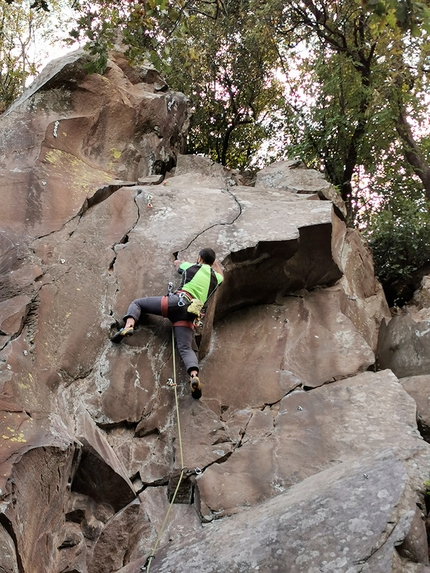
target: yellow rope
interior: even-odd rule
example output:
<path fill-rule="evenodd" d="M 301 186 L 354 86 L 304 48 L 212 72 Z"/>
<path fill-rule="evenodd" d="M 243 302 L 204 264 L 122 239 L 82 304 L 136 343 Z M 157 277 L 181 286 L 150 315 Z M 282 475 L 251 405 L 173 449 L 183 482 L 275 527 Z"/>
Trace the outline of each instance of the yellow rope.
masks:
<path fill-rule="evenodd" d="M 150 556 L 149 556 L 145 565 L 142 569 L 149 573 L 152 560 L 155 558 L 155 554 L 169 516 L 183 477 L 185 469 L 184 465 L 183 454 L 181 431 L 179 413 L 179 408 L 176 378 L 175 349 L 174 329 L 172 327 L 172 348 L 173 370 L 173 384 L 175 395 L 176 414 L 177 418 L 178 433 L 181 467 L 181 471 L 178 482 L 171 500 L 165 517 L 153 548 Z"/>

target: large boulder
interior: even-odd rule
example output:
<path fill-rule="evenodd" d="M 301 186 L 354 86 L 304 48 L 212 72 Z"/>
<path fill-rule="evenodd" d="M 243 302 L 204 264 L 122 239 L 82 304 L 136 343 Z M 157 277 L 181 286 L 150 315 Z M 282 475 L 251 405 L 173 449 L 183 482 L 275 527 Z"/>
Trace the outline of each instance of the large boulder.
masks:
<path fill-rule="evenodd" d="M 346 207 L 340 195 L 336 190 L 324 177 L 322 173 L 312 169 L 307 169 L 305 164 L 299 160 L 282 161 L 275 162 L 259 171 L 256 177 L 256 186 L 266 188 L 273 188 L 280 189 L 289 193 L 306 194 L 325 200 L 331 201 L 345 218 L 346 214 Z"/>
<path fill-rule="evenodd" d="M 417 312 L 411 312 L 407 311 L 382 322 L 379 335 L 378 350 L 378 368 L 390 368 L 400 378 L 422 375 L 430 373 L 430 331 L 429 327 L 430 315 L 430 308 L 426 307 Z"/>
<path fill-rule="evenodd" d="M 175 570 L 178 563 L 185 564 L 188 572 L 220 573 L 226 571 L 234 573 L 257 570 L 266 573 L 274 571 L 286 571 L 293 573 L 342 572 L 383 573 L 408 570 L 424 573 L 428 561 L 424 525 L 422 521 L 419 536 L 421 543 L 410 556 L 417 567 L 408 569 L 408 560 L 401 557 L 405 539 L 416 515 L 412 500 L 408 499 L 407 476 L 404 466 L 390 449 L 374 457 L 366 457 L 354 463 L 343 463 L 307 478 L 275 498 L 247 509 L 227 520 L 206 526 L 202 530 L 182 538 L 180 542 L 165 547 L 150 569 L 156 573 L 167 573 Z M 145 562 L 139 560 L 121 569 L 120 573 L 136 573 Z"/>
<path fill-rule="evenodd" d="M 2 174 L 2 229 L 19 233 L 21 241 L 59 230 L 70 219 L 83 213 L 88 206 L 103 199 L 118 188 L 118 180 L 136 180 L 142 176 L 165 171 L 175 163 L 177 153 L 183 148 L 186 129 L 188 125 L 188 106 L 186 98 L 182 94 L 170 91 L 157 91 L 153 83 L 132 83 L 114 59 L 109 60 L 105 74 L 86 75 L 84 67 L 88 57 L 82 49 L 49 63 L 29 89 L 1 116 L 0 157 L 0 170 Z"/>
<path fill-rule="evenodd" d="M 426 441 L 430 442 L 430 374 L 413 376 L 400 379 L 401 384 L 408 394 L 415 400 L 417 407 L 417 419 L 419 428 L 422 435 Z"/>
<path fill-rule="evenodd" d="M 230 515 L 240 507 L 252 505 L 286 490 L 294 484 L 332 465 L 351 459 L 357 460 L 371 452 L 378 452 L 387 447 L 395 448 L 402 442 L 401 458 L 408 460 L 409 448 L 427 451 L 416 428 L 416 415 L 415 402 L 407 396 L 395 376 L 389 371 L 378 373 L 365 373 L 309 391 L 295 390 L 276 402 L 276 407 L 261 409 L 249 409 L 250 418 L 240 436 L 235 434 L 236 449 L 225 462 L 211 465 L 196 481 L 200 494 L 201 512 L 206 519 L 223 514 Z M 231 423 L 236 426 L 236 413 L 227 411 L 224 415 L 226 428 Z M 246 389 L 243 383 L 238 389 L 246 396 Z M 411 440 L 408 447 L 405 435 Z M 248 384 L 254 380 L 248 376 Z"/>

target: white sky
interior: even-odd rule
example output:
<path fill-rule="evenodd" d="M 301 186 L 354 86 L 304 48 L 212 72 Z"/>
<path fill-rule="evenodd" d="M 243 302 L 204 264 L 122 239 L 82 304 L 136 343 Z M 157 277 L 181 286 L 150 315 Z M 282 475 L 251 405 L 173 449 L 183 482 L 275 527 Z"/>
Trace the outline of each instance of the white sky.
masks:
<path fill-rule="evenodd" d="M 48 15 L 49 21 L 57 37 L 54 41 L 52 34 L 49 34 L 49 41 L 43 37 L 43 30 L 36 30 L 34 36 L 34 40 L 30 54 L 30 58 L 35 62 L 40 70 L 48 63 L 52 60 L 68 53 L 78 48 L 79 44 L 71 45 L 65 45 L 64 40 L 69 38 L 69 31 L 72 27 L 75 14 L 67 2 L 63 2 L 61 13 L 61 20 L 57 15 L 52 13 Z"/>

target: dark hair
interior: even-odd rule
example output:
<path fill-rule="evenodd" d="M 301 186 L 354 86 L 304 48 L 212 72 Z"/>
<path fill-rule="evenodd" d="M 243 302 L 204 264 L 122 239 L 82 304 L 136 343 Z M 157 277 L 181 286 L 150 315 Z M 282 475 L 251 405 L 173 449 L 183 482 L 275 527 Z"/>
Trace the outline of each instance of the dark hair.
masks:
<path fill-rule="evenodd" d="M 207 247 L 200 250 L 199 255 L 203 260 L 204 263 L 211 265 L 213 264 L 216 258 L 216 255 L 213 249 Z"/>

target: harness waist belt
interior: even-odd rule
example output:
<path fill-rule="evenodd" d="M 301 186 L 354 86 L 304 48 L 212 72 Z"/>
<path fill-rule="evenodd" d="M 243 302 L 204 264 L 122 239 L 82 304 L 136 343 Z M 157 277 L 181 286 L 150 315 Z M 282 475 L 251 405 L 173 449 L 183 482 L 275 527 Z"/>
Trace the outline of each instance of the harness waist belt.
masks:
<path fill-rule="evenodd" d="M 182 321 L 177 321 L 173 323 L 173 327 L 177 326 L 180 327 L 180 326 L 185 327 L 192 328 L 190 329 L 194 330 L 194 326 L 193 322 L 184 320 L 180 320 Z"/>

